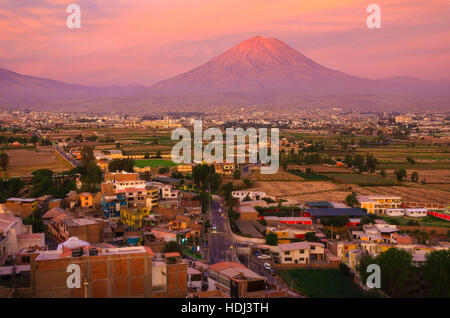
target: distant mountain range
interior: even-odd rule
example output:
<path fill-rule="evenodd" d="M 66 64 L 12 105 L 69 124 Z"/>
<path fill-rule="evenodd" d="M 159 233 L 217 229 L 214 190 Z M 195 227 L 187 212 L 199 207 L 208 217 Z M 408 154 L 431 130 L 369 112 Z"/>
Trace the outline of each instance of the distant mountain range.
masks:
<path fill-rule="evenodd" d="M 115 100 L 119 99 L 121 104 L 138 100 L 141 108 L 145 104 L 151 105 L 200 103 L 204 106 L 211 105 L 229 105 L 236 102 L 261 105 L 275 103 L 290 105 L 307 100 L 333 96 L 342 106 L 346 106 L 344 97 L 353 96 L 369 96 L 373 104 L 369 105 L 361 101 L 360 110 L 368 110 L 381 100 L 385 107 L 389 104 L 388 100 L 395 101 L 392 106 L 400 106 L 399 98 L 411 102 L 415 97 L 428 107 L 450 109 L 450 85 L 449 81 L 433 82 L 411 77 L 397 77 L 373 80 L 354 76 L 322 66 L 281 41 L 276 39 L 257 36 L 240 43 L 204 64 L 187 72 L 157 83 L 149 87 L 139 86 L 121 87 L 117 86 L 103 87 L 93 87 L 63 83 L 58 81 L 22 75 L 0 68 L 0 107 L 18 107 L 39 108 L 57 104 L 63 105 L 70 100 L 70 105 L 76 105 L 75 100 L 85 103 L 106 99 Z M 104 100 L 101 105 L 108 107 Z"/>

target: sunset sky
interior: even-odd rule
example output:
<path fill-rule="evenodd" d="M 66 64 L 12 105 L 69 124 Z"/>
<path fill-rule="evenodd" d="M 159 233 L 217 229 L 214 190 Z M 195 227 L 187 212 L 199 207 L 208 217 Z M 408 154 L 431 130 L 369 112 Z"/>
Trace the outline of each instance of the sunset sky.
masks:
<path fill-rule="evenodd" d="M 405 75 L 437 80 L 450 77 L 450 0 L 373 0 L 368 1 L 354 0 L 168 0 L 0 0 L 0 67 L 24 74 L 55 79 L 67 82 L 89 85 L 147 85 L 186 71 L 205 62 L 242 41 L 257 35 L 278 38 L 322 65 L 354 75 L 371 78 L 378 78 Z M 66 8 L 71 2 L 81 6 L 82 29 L 68 29 L 66 25 Z M 366 25 L 366 7 L 374 2 L 381 7 L 381 29 L 368 29 Z"/>

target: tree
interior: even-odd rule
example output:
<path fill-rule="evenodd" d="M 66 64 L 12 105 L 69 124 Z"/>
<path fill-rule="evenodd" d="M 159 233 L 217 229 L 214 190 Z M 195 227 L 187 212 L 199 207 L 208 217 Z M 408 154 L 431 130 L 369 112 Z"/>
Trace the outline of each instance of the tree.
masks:
<path fill-rule="evenodd" d="M 6 171 L 9 166 L 9 162 L 10 158 L 8 154 L 2 151 L 0 154 L 0 165 L 2 168 L 4 172 L 5 177 L 6 175 Z"/>
<path fill-rule="evenodd" d="M 162 156 L 161 151 L 158 150 L 154 158 L 162 158 Z"/>
<path fill-rule="evenodd" d="M 88 146 L 81 148 L 81 166 L 86 169 L 89 163 L 95 160 L 95 158 L 93 152 L 93 148 L 89 146 Z"/>
<path fill-rule="evenodd" d="M 404 250 L 395 248 L 391 248 L 386 251 L 381 253 L 376 259 L 376 263 L 380 266 L 381 274 L 381 288 L 389 295 L 393 297 L 399 297 L 403 295 L 410 280 L 412 272 L 412 258 L 411 254 Z"/>
<path fill-rule="evenodd" d="M 344 263 L 340 263 L 339 265 L 339 269 L 342 275 L 346 277 L 350 275 L 350 270 L 349 266 L 348 266 Z"/>
<path fill-rule="evenodd" d="M 344 162 L 347 166 L 348 167 L 352 167 L 353 165 L 353 159 L 351 155 L 346 155 L 344 161 Z"/>
<path fill-rule="evenodd" d="M 375 260 L 370 254 L 366 252 L 360 257 L 359 262 L 356 266 L 356 270 L 359 275 L 360 278 L 363 283 L 366 283 L 367 279 L 370 274 L 370 273 L 367 272 L 367 267 L 372 264 L 376 264 Z"/>
<path fill-rule="evenodd" d="M 380 171 L 380 175 L 384 178 L 386 178 L 386 172 L 384 169 Z"/>
<path fill-rule="evenodd" d="M 282 160 L 281 165 L 284 171 L 286 171 L 288 164 L 286 160 Z"/>
<path fill-rule="evenodd" d="M 409 163 L 414 164 L 417 162 L 410 156 L 406 156 L 408 157 L 406 158 Z"/>
<path fill-rule="evenodd" d="M 158 169 L 158 173 L 160 174 L 164 174 L 169 172 L 169 168 L 167 167 L 162 167 Z"/>
<path fill-rule="evenodd" d="M 428 292 L 429 296 L 434 297 L 441 297 L 450 298 L 450 250 L 437 250 L 439 251 L 434 251 L 426 255 L 426 260 L 422 267 L 423 275 L 424 279 L 428 282 L 430 286 Z"/>
<path fill-rule="evenodd" d="M 359 205 L 359 201 L 357 199 L 357 195 L 354 193 L 350 194 L 346 197 L 346 203 L 350 206 L 352 207 L 357 206 Z"/>
<path fill-rule="evenodd" d="M 353 165 L 358 168 L 359 172 L 361 172 L 365 170 L 364 159 L 365 158 L 361 155 L 357 154 L 356 156 L 355 154 Z"/>
<path fill-rule="evenodd" d="M 394 174 L 396 175 L 397 179 L 397 180 L 401 182 L 403 179 L 407 177 L 407 172 L 404 168 L 400 168 L 402 169 L 395 170 Z"/>
<path fill-rule="evenodd" d="M 181 245 L 174 241 L 169 241 L 171 242 L 166 243 L 163 248 L 162 252 L 165 253 L 179 252 L 180 253 L 182 252 L 182 248 Z"/>
<path fill-rule="evenodd" d="M 373 155 L 371 154 L 367 154 L 366 157 L 366 166 L 368 170 L 372 173 L 374 173 L 377 167 L 378 163 L 378 162 L 377 158 Z"/>
<path fill-rule="evenodd" d="M 147 151 L 144 156 L 144 159 L 149 159 L 150 157 L 150 155 Z"/>
<path fill-rule="evenodd" d="M 305 235 L 305 240 L 309 242 L 317 242 L 318 240 L 317 236 L 316 238 L 315 232 L 307 232 Z"/>
<path fill-rule="evenodd" d="M 113 159 L 108 165 L 108 170 L 111 172 L 119 171 L 134 172 L 134 168 L 135 160 L 131 158 L 125 158 L 121 159 Z"/>
<path fill-rule="evenodd" d="M 417 183 L 419 179 L 419 176 L 418 171 L 417 173 L 416 171 L 412 173 L 411 176 L 411 182 L 413 182 Z"/>
<path fill-rule="evenodd" d="M 278 239 L 277 234 L 276 234 L 272 232 L 271 232 L 266 235 L 266 244 L 273 246 L 276 246 L 278 241 Z"/>
<path fill-rule="evenodd" d="M 239 178 L 240 180 L 241 175 L 241 171 L 238 169 L 236 169 L 233 174 L 233 178 L 238 180 Z"/>

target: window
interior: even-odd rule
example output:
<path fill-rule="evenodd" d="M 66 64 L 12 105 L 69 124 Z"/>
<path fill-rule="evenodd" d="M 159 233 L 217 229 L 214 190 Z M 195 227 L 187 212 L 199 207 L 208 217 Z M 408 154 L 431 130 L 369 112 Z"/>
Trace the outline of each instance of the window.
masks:
<path fill-rule="evenodd" d="M 302 249 L 298 251 L 300 252 L 298 253 L 303 254 L 304 252 L 304 250 Z"/>
<path fill-rule="evenodd" d="M 290 251 L 285 251 L 284 254 L 286 255 L 290 255 Z"/>
<path fill-rule="evenodd" d="M 292 261 L 292 257 L 287 257 L 286 256 L 285 261 Z"/>
<path fill-rule="evenodd" d="M 311 250 L 315 250 L 315 246 L 311 246 L 310 248 Z"/>

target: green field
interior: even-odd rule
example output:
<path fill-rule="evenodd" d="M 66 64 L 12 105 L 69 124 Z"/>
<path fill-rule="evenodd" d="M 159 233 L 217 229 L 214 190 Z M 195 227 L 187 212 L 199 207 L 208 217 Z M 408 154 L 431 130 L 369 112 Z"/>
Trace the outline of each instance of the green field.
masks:
<path fill-rule="evenodd" d="M 397 181 L 379 176 L 373 175 L 354 174 L 336 173 L 327 173 L 326 175 L 339 183 L 356 184 L 360 186 L 389 186 L 400 185 Z"/>
<path fill-rule="evenodd" d="M 304 173 L 294 170 L 289 170 L 288 172 L 300 177 L 308 181 L 327 181 L 331 179 L 327 176 L 319 174 L 313 173 Z"/>
<path fill-rule="evenodd" d="M 421 227 L 422 226 L 426 226 L 445 227 L 449 227 L 450 229 L 450 222 L 448 221 L 442 220 L 431 216 L 427 216 L 422 218 L 414 218 L 405 216 L 399 217 L 394 217 L 382 216 L 382 217 L 386 222 L 390 223 L 390 220 L 394 219 L 398 221 L 400 226 L 406 226 L 408 222 L 413 220 L 419 222 Z"/>
<path fill-rule="evenodd" d="M 358 298 L 375 296 L 363 291 L 356 285 L 352 282 L 350 278 L 343 276 L 339 270 L 335 269 L 297 269 L 293 270 L 283 270 L 278 273 L 287 285 L 291 286 L 291 281 L 293 281 L 293 287 L 297 290 L 313 298 Z"/>
<path fill-rule="evenodd" d="M 137 159 L 139 160 L 135 160 L 135 166 L 140 167 L 138 168 L 149 167 L 169 167 L 176 166 L 177 164 L 170 160 L 162 159 Z"/>

